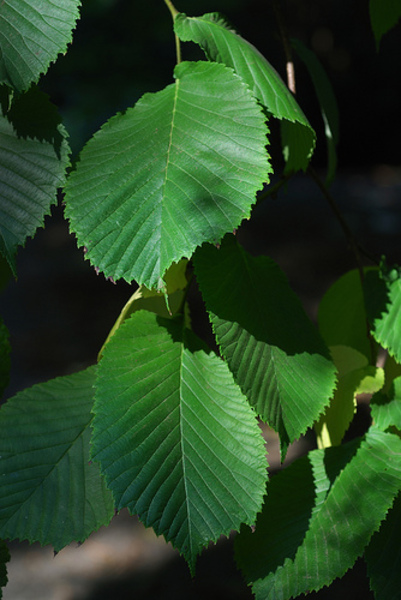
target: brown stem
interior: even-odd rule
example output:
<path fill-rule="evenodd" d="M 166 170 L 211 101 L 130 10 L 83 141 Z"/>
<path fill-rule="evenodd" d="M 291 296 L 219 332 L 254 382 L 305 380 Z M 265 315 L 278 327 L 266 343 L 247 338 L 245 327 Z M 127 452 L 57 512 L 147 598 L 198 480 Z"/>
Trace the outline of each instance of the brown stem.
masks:
<path fill-rule="evenodd" d="M 283 20 L 279 2 L 278 0 L 273 0 L 273 8 L 278 26 L 283 47 L 286 59 L 287 87 L 295 96 L 296 92 L 296 88 L 295 75 L 294 65 L 292 57 L 291 45 L 290 45 L 288 32 Z"/>

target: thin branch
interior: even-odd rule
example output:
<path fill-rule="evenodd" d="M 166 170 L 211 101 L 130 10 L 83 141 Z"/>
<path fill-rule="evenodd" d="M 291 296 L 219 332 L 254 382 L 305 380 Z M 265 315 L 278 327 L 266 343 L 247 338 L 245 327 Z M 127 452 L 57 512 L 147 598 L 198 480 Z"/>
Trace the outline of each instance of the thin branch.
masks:
<path fill-rule="evenodd" d="M 283 174 L 278 181 L 274 184 L 268 187 L 263 191 L 258 194 L 256 204 L 258 204 L 264 200 L 268 197 L 277 195 L 279 191 L 291 178 L 293 174 L 286 174 L 288 175 Z"/>
<path fill-rule="evenodd" d="M 286 27 L 282 18 L 281 9 L 278 0 L 273 0 L 273 8 L 278 26 L 283 47 L 286 59 L 287 87 L 295 96 L 296 92 L 295 72 L 288 32 Z"/>
<path fill-rule="evenodd" d="M 333 197 L 330 193 L 325 184 L 320 178 L 312 166 L 309 164 L 307 172 L 319 188 L 325 198 L 328 202 L 340 225 L 351 249 L 355 257 L 356 262 L 362 282 L 364 277 L 363 270 L 363 264 L 361 258 L 361 253 L 371 260 L 373 262 L 377 264 L 377 259 L 374 257 L 363 248 L 356 239 L 352 231 L 349 227 L 337 205 Z"/>

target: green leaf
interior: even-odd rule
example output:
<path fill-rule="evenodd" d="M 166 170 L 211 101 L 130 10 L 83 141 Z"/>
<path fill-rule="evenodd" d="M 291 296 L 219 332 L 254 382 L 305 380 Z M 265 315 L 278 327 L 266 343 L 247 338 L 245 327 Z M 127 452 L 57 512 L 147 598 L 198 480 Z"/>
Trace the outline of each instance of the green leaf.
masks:
<path fill-rule="evenodd" d="M 5 586 L 8 580 L 7 575 L 6 564 L 10 559 L 9 551 L 4 541 L 0 540 L 0 598 L 2 598 L 2 592 L 1 588 Z"/>
<path fill-rule="evenodd" d="M 356 396 L 363 393 L 368 394 L 373 394 L 383 387 L 384 381 L 384 372 L 382 368 L 376 368 L 368 364 L 367 357 L 352 348 L 344 346 L 335 346 L 330 348 L 334 363 L 338 370 L 338 384 L 329 405 L 314 428 L 317 438 L 318 448 L 324 448 L 340 444 L 354 416 L 356 405 Z"/>
<path fill-rule="evenodd" d="M 186 274 L 188 259 L 183 259 L 177 263 L 173 263 L 164 276 L 166 287 L 165 292 L 149 289 L 143 285 L 138 288 L 126 303 L 117 319 L 99 353 L 99 359 L 102 357 L 104 348 L 116 331 L 129 316 L 133 313 L 140 310 L 147 310 L 165 318 L 177 314 L 183 307 L 184 301 L 187 293 L 188 281 Z M 187 310 L 186 316 L 188 324 L 190 319 Z"/>
<path fill-rule="evenodd" d="M 96 394 L 92 457 L 99 461 L 118 508 L 126 507 L 180 550 L 193 571 L 197 555 L 209 542 L 238 528 L 242 522 L 252 525 L 261 506 L 267 477 L 264 445 L 255 416 L 233 379 L 224 362 L 208 350 L 190 330 L 184 328 L 182 318 L 166 319 L 146 311 L 134 313 L 116 332 L 106 347 L 99 366 Z"/>
<path fill-rule="evenodd" d="M 401 496 L 399 494 L 394 503 L 380 529 L 372 538 L 365 552 L 365 557 L 371 588 L 374 592 L 376 600 L 393 600 L 399 596 L 401 585 L 401 573 L 400 569 L 401 555 L 401 547 L 400 543 L 401 533 Z"/>
<path fill-rule="evenodd" d="M 389 30 L 396 25 L 401 17 L 401 6 L 399 0 L 370 0 L 369 6 L 370 18 L 377 49 L 379 48 L 380 42 L 383 35 Z"/>
<path fill-rule="evenodd" d="M 3 393 L 9 382 L 10 360 L 10 347 L 8 331 L 0 316 L 0 398 Z"/>
<path fill-rule="evenodd" d="M 0 535 L 5 538 L 38 541 L 41 545 L 52 544 L 56 552 L 72 541 L 84 541 L 92 531 L 109 522 L 114 513 L 111 494 L 106 488 L 97 465 L 89 463 L 89 451 L 91 414 L 95 368 L 91 368 L 73 375 L 57 378 L 23 391 L 10 399 L 0 410 L 0 475 L 2 484 L 0 488 Z"/>
<path fill-rule="evenodd" d="M 394 280 L 390 275 L 396 270 L 389 270 L 388 275 L 386 271 L 372 270 L 366 274 L 364 282 L 364 293 L 368 320 L 371 326 L 371 332 L 375 340 L 393 356 L 400 364 L 401 360 L 401 337 L 399 334 L 401 327 L 401 277 L 396 273 Z"/>
<path fill-rule="evenodd" d="M 257 191 L 261 189 L 271 170 L 266 151 L 265 120 L 259 107 L 245 84 L 229 68 L 213 63 L 180 63 L 176 68 L 176 82 L 156 94 L 146 94 L 132 109 L 111 119 L 89 142 L 83 152 L 76 171 L 72 174 L 67 185 L 67 214 L 80 244 L 88 247 L 87 257 L 107 276 L 136 281 L 150 287 L 164 287 L 162 278 L 168 266 L 184 257 L 189 258 L 196 247 L 205 241 L 218 242 L 225 233 L 235 228 L 248 216 Z"/>
<path fill-rule="evenodd" d="M 46 72 L 51 62 L 55 61 L 59 53 L 65 53 L 68 44 L 72 38 L 72 31 L 79 16 L 80 0 L 59 0 L 55 2 L 48 0 L 41 0 L 38 4 L 37 0 L 3 0 L 0 9 L 0 83 L 5 83 L 18 91 L 25 91 L 32 82 L 36 82 L 41 74 Z"/>
<path fill-rule="evenodd" d="M 335 369 L 328 352 L 316 329 L 306 315 L 298 298 L 291 289 L 284 275 L 276 264 L 267 257 L 254 258 L 238 244 L 233 236 L 227 236 L 219 249 L 209 245 L 202 246 L 194 256 L 195 271 L 220 349 L 243 392 L 259 415 L 280 434 L 280 439 L 284 448 L 292 441 L 300 436 L 317 419 L 328 403 L 335 384 Z"/>
<path fill-rule="evenodd" d="M 398 377 L 393 380 L 389 389 L 385 392 L 378 392 L 372 397 L 371 404 L 371 408 L 373 421 L 378 428 L 384 431 L 393 426 L 401 431 L 401 377 Z"/>
<path fill-rule="evenodd" d="M 293 39 L 291 42 L 293 47 L 306 66 L 313 83 L 316 92 L 320 107 L 324 124 L 328 155 L 328 170 L 326 180 L 326 185 L 330 184 L 334 178 L 336 172 L 337 162 L 337 155 L 336 148 L 338 143 L 339 133 L 339 113 L 337 103 L 331 83 L 324 69 L 314 53 L 307 48 L 300 40 Z"/>
<path fill-rule="evenodd" d="M 253 534 L 248 530 L 241 531 L 236 541 L 237 560 L 247 579 L 252 585 L 257 600 L 286 600 L 330 584 L 334 579 L 343 575 L 363 553 L 373 533 L 378 530 L 401 487 L 401 441 L 398 436 L 381 432 L 372 428 L 356 450 L 358 440 L 344 446 L 311 452 L 272 479 L 268 489 L 268 497 Z"/>
<path fill-rule="evenodd" d="M 304 114 L 278 73 L 256 48 L 228 27 L 219 14 L 213 13 L 206 14 L 200 17 L 188 17 L 182 13 L 175 18 L 174 23 L 175 32 L 182 41 L 192 41 L 200 45 L 209 60 L 223 63 L 234 70 L 248 85 L 257 99 L 263 104 L 269 113 L 280 120 L 284 119 L 287 123 L 286 132 L 286 140 L 287 150 L 285 156 L 287 160 L 287 171 L 306 169 L 315 146 L 315 134 Z"/>
<path fill-rule="evenodd" d="M 355 269 L 340 277 L 329 289 L 321 301 L 318 314 L 319 329 L 323 338 L 328 346 L 344 346 L 353 348 L 367 357 L 369 361 L 372 359 L 368 333 L 367 319 L 364 296 L 359 272 Z M 365 273 L 370 271 L 366 268 Z"/>
<path fill-rule="evenodd" d="M 34 89 L 16 99 L 5 116 L 0 115 L 0 251 L 6 258 L 15 276 L 16 273 L 16 254 L 18 246 L 23 246 L 27 238 L 34 235 L 37 228 L 43 225 L 45 215 L 49 214 L 51 205 L 55 203 L 57 189 L 63 185 L 65 180 L 65 172 L 68 162 L 69 147 L 66 138 L 66 133 L 54 108 L 45 94 Z"/>

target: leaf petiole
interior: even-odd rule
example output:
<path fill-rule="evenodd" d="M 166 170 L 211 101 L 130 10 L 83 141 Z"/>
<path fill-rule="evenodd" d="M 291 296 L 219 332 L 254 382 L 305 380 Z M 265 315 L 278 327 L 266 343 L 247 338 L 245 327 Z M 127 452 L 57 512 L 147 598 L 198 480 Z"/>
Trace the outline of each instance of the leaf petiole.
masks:
<path fill-rule="evenodd" d="M 180 40 L 176 34 L 175 33 L 176 54 L 177 60 L 177 64 L 180 64 L 182 59 L 181 56 L 181 49 Z M 172 3 L 171 0 L 164 0 L 166 5 L 168 8 L 172 16 L 173 20 L 174 21 L 176 17 L 179 13 Z"/>

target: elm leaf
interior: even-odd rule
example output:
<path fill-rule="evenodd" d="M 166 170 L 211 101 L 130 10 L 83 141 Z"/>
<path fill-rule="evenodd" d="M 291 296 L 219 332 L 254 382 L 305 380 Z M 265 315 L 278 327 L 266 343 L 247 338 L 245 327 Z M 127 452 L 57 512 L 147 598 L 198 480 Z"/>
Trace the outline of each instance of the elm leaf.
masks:
<path fill-rule="evenodd" d="M 131 315 L 114 334 L 105 348 L 99 365 L 94 413 L 92 458 L 99 462 L 118 509 L 126 506 L 132 514 L 138 514 L 142 522 L 175 546 L 185 558 L 193 572 L 197 555 L 209 542 L 238 529 L 242 523 L 253 524 L 261 507 L 267 477 L 264 444 L 254 413 L 236 385 L 225 363 L 208 349 L 185 325 L 183 317 L 167 319 L 143 310 Z"/>

